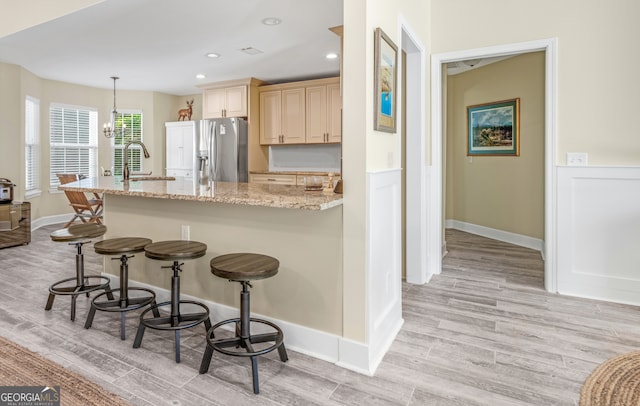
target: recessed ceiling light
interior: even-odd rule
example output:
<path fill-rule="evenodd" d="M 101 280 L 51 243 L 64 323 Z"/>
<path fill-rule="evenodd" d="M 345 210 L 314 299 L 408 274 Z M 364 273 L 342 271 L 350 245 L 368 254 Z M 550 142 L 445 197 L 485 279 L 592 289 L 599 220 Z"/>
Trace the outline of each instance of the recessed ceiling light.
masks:
<path fill-rule="evenodd" d="M 267 17 L 262 20 L 262 24 L 266 25 L 271 26 L 279 25 L 282 21 L 281 19 L 274 17 Z"/>
<path fill-rule="evenodd" d="M 210 58 L 216 58 L 220 57 L 220 55 L 216 53 L 210 52 L 212 53 L 207 53 L 206 56 Z"/>
<path fill-rule="evenodd" d="M 336 53 L 328 53 L 326 56 L 327 59 L 334 59 L 338 58 L 338 54 Z"/>
<path fill-rule="evenodd" d="M 197 74 L 196 77 L 198 79 L 204 79 L 206 76 L 203 74 Z"/>

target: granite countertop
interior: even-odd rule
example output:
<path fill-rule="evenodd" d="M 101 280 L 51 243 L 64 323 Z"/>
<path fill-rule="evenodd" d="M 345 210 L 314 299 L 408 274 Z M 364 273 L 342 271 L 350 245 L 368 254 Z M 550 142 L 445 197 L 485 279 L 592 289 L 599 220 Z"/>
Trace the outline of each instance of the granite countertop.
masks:
<path fill-rule="evenodd" d="M 60 190 L 92 192 L 127 196 L 207 202 L 229 204 L 283 208 L 309 210 L 323 210 L 342 205 L 343 201 L 343 194 L 336 194 L 331 191 L 305 191 L 303 186 L 224 182 L 210 182 L 202 185 L 195 181 L 178 177 L 173 180 L 130 180 L 124 183 L 121 177 L 117 176 L 87 178 L 59 186 Z"/>

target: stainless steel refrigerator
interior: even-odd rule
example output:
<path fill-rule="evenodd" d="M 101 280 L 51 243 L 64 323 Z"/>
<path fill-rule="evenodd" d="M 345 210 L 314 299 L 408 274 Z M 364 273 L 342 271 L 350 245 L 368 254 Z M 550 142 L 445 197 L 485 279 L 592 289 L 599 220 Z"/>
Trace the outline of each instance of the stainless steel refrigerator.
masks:
<path fill-rule="evenodd" d="M 240 118 L 221 118 L 219 119 L 201 120 L 198 137 L 196 137 L 195 160 L 199 183 L 210 181 L 239 182 L 248 182 L 248 129 L 247 120 Z"/>

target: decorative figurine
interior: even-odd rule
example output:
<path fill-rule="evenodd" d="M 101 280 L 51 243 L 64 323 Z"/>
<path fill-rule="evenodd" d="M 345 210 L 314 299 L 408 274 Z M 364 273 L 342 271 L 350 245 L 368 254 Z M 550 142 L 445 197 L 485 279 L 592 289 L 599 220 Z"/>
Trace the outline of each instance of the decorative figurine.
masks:
<path fill-rule="evenodd" d="M 188 108 L 184 109 L 180 109 L 178 112 L 178 121 L 182 121 L 187 120 L 191 120 L 192 112 L 192 107 L 194 100 L 195 99 L 191 99 L 191 101 L 186 101 Z"/>

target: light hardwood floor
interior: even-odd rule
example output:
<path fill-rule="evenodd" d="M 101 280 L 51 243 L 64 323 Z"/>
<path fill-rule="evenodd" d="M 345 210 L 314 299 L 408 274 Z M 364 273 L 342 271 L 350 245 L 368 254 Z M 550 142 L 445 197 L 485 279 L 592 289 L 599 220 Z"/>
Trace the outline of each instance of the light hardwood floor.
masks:
<path fill-rule="evenodd" d="M 58 297 L 51 311 L 44 311 L 48 285 L 57 280 L 73 275 L 75 247 L 50 241 L 49 234 L 57 226 L 47 226 L 35 231 L 30 245 L 0 250 L 0 334 L 90 378 L 136 405 L 515 405 L 576 405 L 583 380 L 598 364 L 612 356 L 640 348 L 639 308 L 629 306 L 550 294 L 543 290 L 543 263 L 538 252 L 449 229 L 446 236 L 449 253 L 443 261 L 443 273 L 424 286 L 403 284 L 403 308 L 404 326 L 373 377 L 364 376 L 290 350 L 288 363 L 280 363 L 275 352 L 260 359 L 261 394 L 256 396 L 252 393 L 249 360 L 215 355 L 209 373 L 201 376 L 198 371 L 204 345 L 204 327 L 183 333 L 182 364 L 174 363 L 172 334 L 147 330 L 141 349 L 133 349 L 132 344 L 137 324 L 137 311 L 127 315 L 127 341 L 119 340 L 119 321 L 116 315 L 99 311 L 90 330 L 82 328 L 90 300 L 84 297 L 78 298 L 78 318 L 74 323 L 69 320 L 69 299 Z M 102 258 L 87 246 L 85 265 L 88 274 L 99 274 Z"/>

